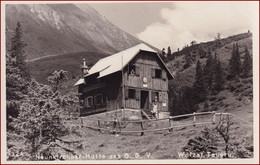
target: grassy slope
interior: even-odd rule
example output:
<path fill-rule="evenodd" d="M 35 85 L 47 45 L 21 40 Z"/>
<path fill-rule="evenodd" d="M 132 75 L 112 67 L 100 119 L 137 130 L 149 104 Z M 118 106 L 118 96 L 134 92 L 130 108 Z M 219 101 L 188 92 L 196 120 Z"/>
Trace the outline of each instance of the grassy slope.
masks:
<path fill-rule="evenodd" d="M 206 125 L 188 126 L 176 128 L 171 133 L 167 133 L 167 130 L 154 133 L 147 133 L 143 136 L 140 136 L 140 133 L 132 134 L 122 134 L 118 136 L 106 133 L 102 133 L 86 128 L 79 128 L 81 131 L 81 147 L 76 149 L 79 155 L 92 154 L 100 154 L 108 156 L 115 153 L 115 155 L 119 154 L 122 158 L 114 158 L 117 159 L 124 159 L 122 156 L 126 153 L 130 154 L 133 160 L 136 152 L 143 158 L 139 159 L 179 159 L 178 153 L 181 152 L 183 147 L 187 144 L 189 140 L 197 136 L 201 135 L 201 131 L 206 127 L 213 128 L 217 125 L 209 124 Z M 230 141 L 233 145 L 233 147 L 240 149 L 253 146 L 253 113 L 252 90 L 252 78 L 245 79 L 241 79 L 240 82 L 231 82 L 229 86 L 227 85 L 225 90 L 221 91 L 220 93 L 209 98 L 209 103 L 211 110 L 214 110 L 219 113 L 230 113 L 244 120 L 243 121 L 235 117 L 231 117 L 231 121 L 233 124 L 230 129 Z M 165 128 L 169 125 L 168 121 L 157 122 L 147 123 L 144 125 L 145 129 Z M 171 122 L 174 125 L 181 125 L 192 124 L 193 117 Z M 196 121 L 203 122 L 208 122 L 212 121 L 212 115 L 206 115 L 204 116 L 198 116 Z M 123 127 L 123 130 L 140 130 L 140 125 L 130 124 Z M 86 118 L 83 120 L 85 125 L 97 126 L 97 122 L 91 122 Z M 74 140 L 77 136 L 71 135 L 66 139 L 70 140 Z M 199 111 L 204 111 L 203 105 L 199 105 L 200 109 Z M 224 152 L 223 147 L 219 147 L 219 152 Z M 234 90 L 230 91 L 230 85 L 233 85 Z M 218 124 L 220 115 L 219 116 L 217 115 L 216 120 Z M 79 120 L 73 122 L 79 124 L 81 124 Z M 251 155 L 254 153 L 248 150 L 247 150 Z M 151 157 L 146 156 L 150 153 Z"/>
<path fill-rule="evenodd" d="M 188 143 L 189 139 L 193 138 L 200 135 L 202 130 L 205 128 L 205 125 L 199 125 L 194 127 L 192 126 L 176 128 L 171 133 L 167 133 L 167 131 L 165 131 L 154 133 L 145 133 L 144 137 L 139 134 L 125 135 L 124 134 L 117 136 L 112 134 L 102 133 L 86 128 L 82 128 L 82 144 L 79 150 L 77 149 L 79 155 L 92 154 L 100 154 L 108 156 L 112 154 L 123 156 L 126 152 L 134 159 L 135 153 L 139 153 L 142 158 L 140 159 L 179 159 L 178 152 Z M 231 108 L 228 110 L 221 110 L 218 112 L 225 112 L 234 113 L 241 118 L 243 118 L 250 123 L 244 123 L 234 118 L 231 118 L 231 121 L 235 124 L 231 126 L 231 138 L 236 138 L 231 140 L 232 143 L 239 144 L 240 147 L 245 146 L 253 146 L 252 113 L 252 103 L 248 104 L 240 107 L 236 109 Z M 181 124 L 188 124 L 192 123 L 192 118 L 188 118 L 178 121 L 174 121 L 174 125 Z M 144 126 L 147 128 L 152 129 L 161 125 L 167 125 L 168 123 L 161 122 L 156 124 L 150 124 L 150 126 Z M 211 116 L 205 116 L 203 117 L 197 117 L 197 120 L 202 121 L 207 121 L 211 120 Z M 71 136 L 66 138 L 71 139 L 69 140 L 75 139 L 75 136 Z M 208 124 L 207 127 L 213 128 L 215 125 Z M 150 153 L 152 157 L 146 157 Z M 123 158 L 114 158 L 117 159 L 125 159 Z M 220 151 L 224 152 L 221 148 Z M 227 102 L 232 100 L 226 100 Z M 218 115 L 217 121 L 219 117 Z"/>

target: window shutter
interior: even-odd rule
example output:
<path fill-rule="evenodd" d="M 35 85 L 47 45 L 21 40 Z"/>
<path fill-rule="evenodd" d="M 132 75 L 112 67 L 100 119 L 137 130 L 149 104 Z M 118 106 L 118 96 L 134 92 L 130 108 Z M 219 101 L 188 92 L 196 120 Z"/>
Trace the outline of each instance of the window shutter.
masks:
<path fill-rule="evenodd" d="M 140 66 L 135 66 L 136 77 L 137 76 L 141 75 L 140 74 Z"/>
<path fill-rule="evenodd" d="M 165 80 L 167 79 L 167 75 L 166 71 L 162 70 L 162 79 Z"/>
<path fill-rule="evenodd" d="M 129 94 L 129 90 L 128 87 L 125 87 L 125 99 L 127 99 Z"/>
<path fill-rule="evenodd" d="M 155 78 L 155 69 L 153 68 L 152 67 L 151 72 L 152 78 Z"/>
<path fill-rule="evenodd" d="M 135 89 L 135 94 L 136 100 L 140 100 L 140 90 L 138 88 L 136 91 Z"/>

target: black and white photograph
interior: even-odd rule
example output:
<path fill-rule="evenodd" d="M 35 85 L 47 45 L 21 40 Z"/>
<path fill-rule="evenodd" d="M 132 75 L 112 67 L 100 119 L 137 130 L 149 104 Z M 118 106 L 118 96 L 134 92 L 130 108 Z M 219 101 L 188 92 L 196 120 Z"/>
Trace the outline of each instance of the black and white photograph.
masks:
<path fill-rule="evenodd" d="M 180 163 L 197 164 L 236 163 L 259 164 L 259 1 L 253 1 L 141 1 L 63 1 L 34 1 L 29 2 L 1 1 L 1 163 L 8 164 L 31 163 L 75 163 L 79 164 L 108 163 L 124 164 L 135 163 L 158 164 L 165 163 L 172 164 Z"/>

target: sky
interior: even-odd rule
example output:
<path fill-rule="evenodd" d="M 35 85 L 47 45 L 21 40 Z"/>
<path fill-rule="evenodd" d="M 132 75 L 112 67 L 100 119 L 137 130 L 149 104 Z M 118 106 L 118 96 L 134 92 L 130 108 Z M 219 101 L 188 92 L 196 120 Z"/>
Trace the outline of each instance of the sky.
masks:
<path fill-rule="evenodd" d="M 205 2 L 191 2 L 143 2 L 135 3 L 137 2 L 119 3 L 107 3 L 89 4 L 102 15 L 104 16 L 111 22 L 123 30 L 144 41 L 160 49 L 170 46 L 173 52 L 179 48 L 181 49 L 186 45 L 191 43 L 191 41 L 204 42 L 214 40 L 218 33 L 220 33 L 222 38 L 237 34 L 247 32 L 248 30 L 252 31 L 254 21 L 258 15 L 258 2 L 237 1 Z"/>

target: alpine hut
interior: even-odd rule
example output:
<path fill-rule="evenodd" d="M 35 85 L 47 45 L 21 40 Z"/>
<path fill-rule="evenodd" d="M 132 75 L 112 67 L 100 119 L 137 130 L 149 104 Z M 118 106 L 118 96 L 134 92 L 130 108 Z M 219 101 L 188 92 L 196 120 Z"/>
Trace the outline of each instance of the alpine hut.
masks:
<path fill-rule="evenodd" d="M 173 78 L 171 73 L 155 50 L 142 43 L 135 46 L 99 60 L 90 70 L 86 65 L 85 60 L 82 69 L 83 77 L 74 85 L 78 87 L 79 96 L 81 105 L 80 114 L 82 116 L 120 109 L 132 109 L 138 111 L 143 111 L 150 112 L 153 108 L 153 104 L 156 104 L 159 112 L 164 111 L 164 112 L 168 111 L 168 80 Z"/>

